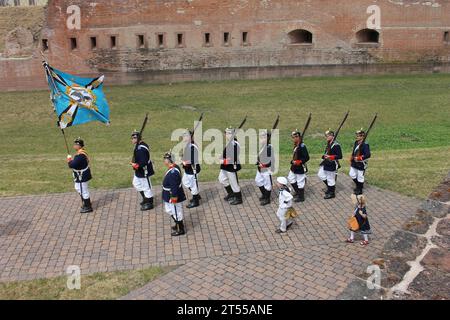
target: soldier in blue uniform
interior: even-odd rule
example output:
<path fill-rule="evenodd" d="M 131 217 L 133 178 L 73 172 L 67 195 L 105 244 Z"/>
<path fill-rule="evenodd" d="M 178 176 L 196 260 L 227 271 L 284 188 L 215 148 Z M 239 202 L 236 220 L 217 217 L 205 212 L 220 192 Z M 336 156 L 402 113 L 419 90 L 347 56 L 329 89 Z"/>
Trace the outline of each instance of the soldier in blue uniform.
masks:
<path fill-rule="evenodd" d="M 152 186 L 150 177 L 154 175 L 154 171 L 152 162 L 150 156 L 150 151 L 149 147 L 142 139 L 140 132 L 134 131 L 131 136 L 131 141 L 135 146 L 133 154 L 133 158 L 131 165 L 134 170 L 133 185 L 137 191 L 141 194 L 143 201 L 139 204 L 141 204 L 141 211 L 151 210 L 154 206 Z"/>
<path fill-rule="evenodd" d="M 218 178 L 220 182 L 225 188 L 227 192 L 227 196 L 223 199 L 228 201 L 230 205 L 238 205 L 243 203 L 242 199 L 242 195 L 238 179 L 237 172 L 241 170 L 241 166 L 239 158 L 240 150 L 240 146 L 235 136 L 235 129 L 230 127 L 225 130 L 226 145 L 223 151 L 222 157 L 220 159 L 220 173 Z"/>
<path fill-rule="evenodd" d="M 92 179 L 91 172 L 89 166 L 89 159 L 87 154 L 84 148 L 84 142 L 81 138 L 77 138 L 74 142 L 73 148 L 76 150 L 76 154 L 72 159 L 72 155 L 67 155 L 67 161 L 68 165 L 73 171 L 73 176 L 75 184 L 75 189 L 80 195 L 82 202 L 81 213 L 87 213 L 93 211 L 90 199 L 90 195 L 89 191 L 88 182 Z"/>
<path fill-rule="evenodd" d="M 349 174 L 353 180 L 356 186 L 354 190 L 355 195 L 360 195 L 363 193 L 363 189 L 365 180 L 365 172 L 367 168 L 368 164 L 368 160 L 371 156 L 370 148 L 368 144 L 364 142 L 366 132 L 361 129 L 356 132 L 356 140 L 353 147 L 352 151 L 351 162 L 351 166 Z"/>
<path fill-rule="evenodd" d="M 324 183 L 327 187 L 325 194 L 324 199 L 331 199 L 335 197 L 335 189 L 337 172 L 340 166 L 339 164 L 339 160 L 342 159 L 342 151 L 340 145 L 335 139 L 334 141 L 335 133 L 329 130 L 325 132 L 325 136 L 327 141 L 327 145 L 323 156 L 322 157 L 323 161 L 321 162 L 320 167 L 318 172 L 318 176 Z"/>
<path fill-rule="evenodd" d="M 178 236 L 186 234 L 184 223 L 183 210 L 182 202 L 186 200 L 186 197 L 182 185 L 182 180 L 180 168 L 174 163 L 171 152 L 164 154 L 164 164 L 167 168 L 163 181 L 162 188 L 162 196 L 164 204 L 165 212 L 170 214 L 176 225 L 172 227 L 172 236 Z"/>
<path fill-rule="evenodd" d="M 192 139 L 192 132 L 188 128 L 183 136 L 183 141 L 186 143 L 183 154 L 182 162 L 184 173 L 182 181 L 184 186 L 190 190 L 192 196 L 191 200 L 187 206 L 187 208 L 192 208 L 200 206 L 200 198 L 198 180 L 198 175 L 201 169 L 199 161 L 199 151 L 197 146 Z"/>
<path fill-rule="evenodd" d="M 302 137 L 301 133 L 297 130 L 291 133 L 291 137 L 294 143 L 293 155 L 293 159 L 291 161 L 291 166 L 290 171 L 287 178 L 289 182 L 292 186 L 295 192 L 294 198 L 294 202 L 301 202 L 305 201 L 304 190 L 306 182 L 306 178 L 307 168 L 306 164 L 309 160 L 309 154 L 306 145 L 302 141 Z"/>
<path fill-rule="evenodd" d="M 257 163 L 257 170 L 255 180 L 256 185 L 260 190 L 262 195 L 260 199 L 261 206 L 269 205 L 271 197 L 271 192 L 273 187 L 272 176 L 273 168 L 275 161 L 273 149 L 270 143 L 270 137 L 271 133 L 267 130 L 263 130 L 260 134 L 260 146 L 261 148 L 258 154 Z"/>

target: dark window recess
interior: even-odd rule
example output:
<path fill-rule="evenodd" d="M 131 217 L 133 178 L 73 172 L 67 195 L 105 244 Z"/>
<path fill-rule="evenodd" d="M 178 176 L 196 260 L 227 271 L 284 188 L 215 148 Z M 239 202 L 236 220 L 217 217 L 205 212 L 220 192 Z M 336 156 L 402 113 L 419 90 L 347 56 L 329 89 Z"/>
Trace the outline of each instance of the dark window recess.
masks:
<path fill-rule="evenodd" d="M 42 39 L 42 49 L 44 52 L 49 50 L 49 48 L 48 39 Z"/>
<path fill-rule="evenodd" d="M 312 33 L 306 30 L 302 29 L 292 30 L 288 35 L 290 40 L 291 45 L 292 44 L 312 44 L 313 37 Z"/>
<path fill-rule="evenodd" d="M 225 45 L 229 45 L 230 41 L 230 34 L 229 32 L 225 32 L 223 35 L 223 41 Z"/>
<path fill-rule="evenodd" d="M 248 44 L 248 32 L 242 32 L 242 42 L 244 45 Z"/>
<path fill-rule="evenodd" d="M 117 37 L 115 36 L 111 36 L 110 38 L 110 42 L 111 48 L 114 48 L 112 49 L 116 48 L 117 44 Z"/>
<path fill-rule="evenodd" d="M 365 29 L 358 31 L 356 34 L 356 38 L 358 43 L 378 43 L 379 41 L 379 32 L 375 30 L 371 29 Z"/>
<path fill-rule="evenodd" d="M 159 47 L 163 47 L 164 45 L 164 34 L 158 34 L 158 45 Z"/>
<path fill-rule="evenodd" d="M 71 50 L 73 50 L 77 49 L 77 39 L 75 38 L 70 38 L 70 44 Z"/>
<path fill-rule="evenodd" d="M 90 37 L 90 45 L 91 49 L 96 49 L 97 47 L 97 38 L 95 37 Z"/>
<path fill-rule="evenodd" d="M 450 33 L 449 31 L 445 31 L 444 34 L 444 39 L 443 37 L 444 42 L 450 42 Z"/>
<path fill-rule="evenodd" d="M 183 46 L 184 42 L 183 44 L 183 35 L 182 33 L 178 33 L 177 36 L 177 44 L 179 47 Z"/>
<path fill-rule="evenodd" d="M 204 41 L 205 45 L 210 45 L 211 43 L 211 37 L 210 33 L 205 33 L 204 36 Z"/>
<path fill-rule="evenodd" d="M 138 47 L 140 48 L 144 48 L 145 46 L 145 40 L 144 35 L 138 35 L 137 37 Z"/>

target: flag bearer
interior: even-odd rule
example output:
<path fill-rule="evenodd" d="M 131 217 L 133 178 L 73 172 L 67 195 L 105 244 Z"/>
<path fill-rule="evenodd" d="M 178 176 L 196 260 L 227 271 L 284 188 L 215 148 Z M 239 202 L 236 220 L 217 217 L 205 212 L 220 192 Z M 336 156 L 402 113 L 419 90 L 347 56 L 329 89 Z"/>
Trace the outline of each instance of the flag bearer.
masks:
<path fill-rule="evenodd" d="M 306 175 L 307 169 L 306 164 L 309 160 L 309 154 L 305 144 L 302 141 L 302 137 L 301 133 L 297 130 L 291 133 L 291 137 L 294 143 L 293 155 L 293 159 L 291 161 L 291 166 L 290 171 L 288 175 L 288 180 L 291 184 L 295 192 L 294 198 L 294 202 L 301 202 L 305 201 L 304 191 L 306 180 Z"/>
<path fill-rule="evenodd" d="M 182 162 L 184 173 L 182 180 L 184 186 L 189 189 L 192 195 L 192 199 L 187 206 L 187 208 L 192 208 L 200 206 L 200 198 L 198 180 L 198 175 L 201 169 L 199 162 L 199 151 L 197 146 L 192 139 L 193 133 L 191 130 L 187 129 L 183 136 L 183 140 L 186 144 L 184 149 Z"/>
<path fill-rule="evenodd" d="M 363 192 L 365 177 L 364 175 L 368 165 L 368 160 L 371 156 L 370 147 L 365 141 L 365 137 L 366 133 L 361 129 L 356 132 L 356 140 L 353 147 L 352 151 L 351 162 L 351 166 L 349 174 L 353 180 L 356 186 L 354 190 L 355 195 L 361 195 Z"/>
<path fill-rule="evenodd" d="M 183 209 L 182 202 L 186 200 L 186 197 L 182 185 L 182 180 L 180 168 L 174 163 L 171 152 L 164 154 L 164 164 L 167 168 L 163 181 L 162 190 L 162 195 L 165 211 L 171 216 L 176 225 L 172 227 L 172 236 L 177 236 L 184 235 L 186 231 L 183 220 Z"/>
<path fill-rule="evenodd" d="M 270 203 L 272 187 L 272 170 L 275 161 L 273 149 L 270 143 L 270 132 L 265 130 L 260 133 L 260 146 L 261 148 L 259 152 L 256 165 L 258 166 L 257 169 L 255 180 L 256 185 L 258 186 L 262 194 L 260 201 L 261 205 L 264 206 Z"/>
<path fill-rule="evenodd" d="M 87 154 L 84 148 L 84 142 L 80 137 L 74 140 L 73 150 L 76 150 L 76 154 L 72 159 L 72 155 L 67 155 L 67 161 L 68 165 L 73 171 L 73 176 L 75 184 L 75 189 L 80 195 L 82 202 L 81 213 L 87 213 L 93 211 L 90 199 L 90 195 L 89 191 L 88 182 L 92 179 L 91 172 L 89 166 L 89 159 Z"/>
<path fill-rule="evenodd" d="M 134 170 L 133 185 L 137 191 L 141 194 L 143 201 L 139 204 L 141 204 L 141 211 L 150 210 L 154 208 L 153 194 L 151 181 L 150 177 L 155 174 L 154 173 L 153 165 L 150 156 L 150 151 L 149 147 L 142 139 L 140 132 L 135 130 L 131 136 L 131 141 L 135 146 L 133 155 L 133 159 L 131 165 Z"/>
<path fill-rule="evenodd" d="M 318 172 L 318 176 L 324 183 L 327 187 L 325 194 L 324 199 L 331 199 L 335 197 L 336 179 L 337 173 L 339 166 L 339 160 L 342 159 L 342 153 L 341 148 L 339 144 L 335 139 L 335 133 L 329 130 L 325 132 L 325 137 L 327 141 L 327 144 L 324 155 L 322 157 L 323 160 L 321 164 Z"/>
<path fill-rule="evenodd" d="M 229 202 L 230 205 L 238 205 L 243 203 L 241 189 L 239 185 L 238 177 L 237 172 L 241 170 L 241 165 L 239 160 L 240 146 L 235 135 L 235 128 L 227 128 L 225 131 L 226 145 L 223 151 L 222 157 L 220 159 L 220 173 L 218 178 L 220 182 L 225 188 L 227 192 L 227 195 L 224 199 Z"/>

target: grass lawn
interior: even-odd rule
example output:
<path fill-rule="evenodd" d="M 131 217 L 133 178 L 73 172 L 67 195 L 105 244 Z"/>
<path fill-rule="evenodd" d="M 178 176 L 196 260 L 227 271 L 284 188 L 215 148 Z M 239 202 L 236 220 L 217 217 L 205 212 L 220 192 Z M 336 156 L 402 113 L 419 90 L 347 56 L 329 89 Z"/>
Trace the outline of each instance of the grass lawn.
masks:
<path fill-rule="evenodd" d="M 72 299 L 81 300 L 108 300 L 120 298 L 133 290 L 143 286 L 157 277 L 173 269 L 169 268 L 150 267 L 142 270 L 122 271 L 114 272 L 96 273 L 91 275 L 81 276 L 81 289 L 68 290 L 67 285 L 67 277 L 63 276 L 54 278 L 4 283 L 0 283 L 0 300 L 32 300 L 36 299 L 43 300 L 68 300 Z"/>
<path fill-rule="evenodd" d="M 379 119 L 369 138 L 373 155 L 367 173 L 367 181 L 377 186 L 424 198 L 450 169 L 450 75 L 431 75 L 315 78 L 243 81 L 200 82 L 160 85 L 111 86 L 105 89 L 111 108 L 111 127 L 98 123 L 92 123 L 67 129 L 67 136 L 71 139 L 80 136 L 86 140 L 94 178 L 91 184 L 93 188 L 122 188 L 131 186 L 132 171 L 129 165 L 132 148 L 129 137 L 132 130 L 140 127 L 145 112 L 149 112 L 151 118 L 144 136 L 151 147 L 157 172 L 152 182 L 160 183 L 163 172 L 161 155 L 175 144 L 169 140 L 173 129 L 191 127 L 201 112 L 205 112 L 203 130 L 238 124 L 247 113 L 249 117 L 246 126 L 258 129 L 271 126 L 278 112 L 281 116 L 280 131 L 281 173 L 287 173 L 291 149 L 290 132 L 296 128 L 302 129 L 308 113 L 313 112 L 313 119 L 305 141 L 313 158 L 309 165 L 311 175 L 315 173 L 324 147 L 323 132 L 329 128 L 335 129 L 346 111 L 350 109 L 350 116 L 339 138 L 345 154 L 342 172 L 348 172 L 348 161 L 355 130 L 368 125 L 374 112 L 378 112 Z M 72 191 L 71 174 L 65 163 L 66 153 L 61 134 L 55 125 L 56 119 L 49 101 L 49 91 L 0 93 L 0 196 L 61 192 Z M 218 173 L 218 165 L 203 165 L 201 180 L 216 180 Z M 253 178 L 255 166 L 247 163 L 242 171 L 241 178 Z"/>

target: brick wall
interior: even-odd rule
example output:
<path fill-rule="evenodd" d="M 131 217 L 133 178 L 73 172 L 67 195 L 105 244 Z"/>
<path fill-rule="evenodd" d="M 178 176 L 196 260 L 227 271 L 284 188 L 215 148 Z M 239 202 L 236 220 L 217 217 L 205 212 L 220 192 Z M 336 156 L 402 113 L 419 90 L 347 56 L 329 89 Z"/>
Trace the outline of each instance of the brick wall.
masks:
<path fill-rule="evenodd" d="M 441 71 L 447 70 L 446 63 L 450 62 L 450 44 L 444 41 L 444 33 L 450 30 L 450 0 L 427 1 L 321 0 L 221 0 L 178 0 L 172 1 L 152 0 L 106 1 L 56 0 L 48 2 L 47 21 L 41 37 L 48 40 L 49 49 L 46 53 L 48 59 L 55 67 L 78 74 L 107 73 L 112 82 L 129 82 L 136 78 L 152 81 L 175 81 L 186 78 L 216 78 L 217 70 L 222 70 L 222 77 L 231 77 L 235 70 L 249 70 L 253 68 L 252 76 L 288 75 L 291 67 L 296 75 L 311 74 L 360 72 L 369 69 L 353 66 L 372 64 L 382 65 L 370 69 L 382 72 L 398 70 L 395 64 L 402 63 L 401 69 L 407 72 L 412 69 L 411 64 L 425 64 L 421 69 L 432 72 L 434 65 L 443 65 Z M 39 58 L 23 62 L 29 69 L 24 76 L 14 68 L 21 68 L 22 63 L 0 61 L 0 90 L 15 81 L 43 78 L 36 74 Z M 381 10 L 381 26 L 378 43 L 359 43 L 355 33 L 365 28 L 369 16 L 366 12 L 368 5 L 377 4 Z M 68 5 L 78 5 L 81 10 L 81 30 L 69 30 L 66 25 Z M 303 29 L 312 33 L 312 43 L 292 44 L 288 33 L 297 29 Z M 229 43 L 224 43 L 224 33 L 229 33 Z M 205 44 L 205 33 L 209 33 L 210 44 Z M 159 34 L 163 35 L 163 46 L 159 45 Z M 111 36 L 116 38 L 113 48 Z M 248 41 L 243 42 L 244 31 Z M 72 45 L 75 38 L 76 48 Z"/>

